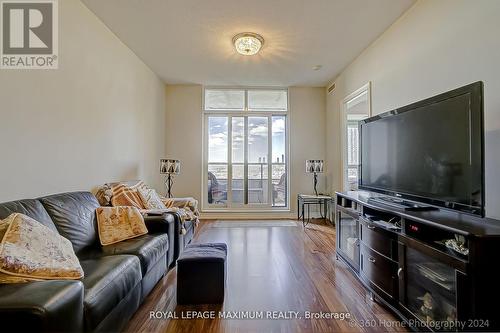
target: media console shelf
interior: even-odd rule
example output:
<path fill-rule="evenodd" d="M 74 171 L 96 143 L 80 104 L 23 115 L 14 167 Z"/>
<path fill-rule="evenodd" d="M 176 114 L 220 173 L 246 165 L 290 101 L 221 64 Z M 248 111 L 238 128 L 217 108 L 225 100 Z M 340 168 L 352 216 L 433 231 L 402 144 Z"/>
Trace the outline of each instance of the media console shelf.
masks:
<path fill-rule="evenodd" d="M 500 315 L 498 311 L 500 300 L 500 221 L 463 214 L 443 209 L 425 210 L 414 210 L 398 209 L 392 205 L 384 205 L 382 200 L 373 200 L 381 195 L 362 191 L 344 192 L 335 194 L 336 205 L 335 216 L 337 232 L 336 246 L 337 257 L 347 263 L 352 271 L 373 294 L 375 299 L 388 307 L 414 330 L 447 331 L 491 331 L 500 329 Z"/>

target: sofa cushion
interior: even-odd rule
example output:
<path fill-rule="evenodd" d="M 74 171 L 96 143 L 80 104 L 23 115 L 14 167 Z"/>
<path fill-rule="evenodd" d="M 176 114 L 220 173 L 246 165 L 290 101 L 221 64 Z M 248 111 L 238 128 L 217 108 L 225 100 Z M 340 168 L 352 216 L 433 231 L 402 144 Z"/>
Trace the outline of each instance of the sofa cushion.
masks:
<path fill-rule="evenodd" d="M 45 197 L 39 199 L 42 203 L 55 225 L 61 235 L 70 240 L 76 253 L 80 252 L 84 248 L 98 243 L 97 234 L 97 228 L 95 211 L 99 204 L 94 196 L 89 192 L 73 192 L 53 195 Z"/>
<path fill-rule="evenodd" d="M 42 204 L 39 200 L 28 199 L 22 200 L 9 202 L 0 204 L 0 219 L 4 219 L 13 213 L 20 213 L 30 217 L 34 219 L 52 230 L 57 231 L 56 227 Z"/>
<path fill-rule="evenodd" d="M 136 256 L 121 255 L 107 256 L 96 259 L 81 260 L 81 264 L 86 277 L 82 280 L 85 290 L 84 301 L 85 321 L 87 330 L 93 330 L 140 282 L 142 277 L 139 260 Z"/>
<path fill-rule="evenodd" d="M 103 254 L 108 255 L 125 254 L 136 255 L 140 260 L 142 272 L 144 276 L 160 259 L 164 257 L 169 247 L 168 234 L 148 234 L 140 237 L 103 247 L 102 250 Z"/>
<path fill-rule="evenodd" d="M 204 261 L 211 262 L 225 262 L 227 257 L 227 245 L 224 243 L 198 243 L 196 244 L 192 244 L 187 246 L 182 254 L 178 260 L 178 263 L 183 262 L 191 261 L 200 262 Z"/>
<path fill-rule="evenodd" d="M 84 291 L 82 282 L 78 281 L 64 281 L 56 280 L 54 281 L 46 281 L 17 284 L 8 284 L 0 285 L 0 320 L 2 332 L 83 332 L 83 299 Z"/>
<path fill-rule="evenodd" d="M 143 276 L 150 271 L 153 266 L 165 255 L 169 248 L 169 235 L 165 233 L 160 233 L 158 234 L 148 234 L 132 239 L 109 245 L 101 247 L 90 248 L 85 251 L 82 251 L 79 255 L 80 260 L 95 259 L 105 256 L 122 255 L 135 255 L 140 259 L 142 274 Z"/>

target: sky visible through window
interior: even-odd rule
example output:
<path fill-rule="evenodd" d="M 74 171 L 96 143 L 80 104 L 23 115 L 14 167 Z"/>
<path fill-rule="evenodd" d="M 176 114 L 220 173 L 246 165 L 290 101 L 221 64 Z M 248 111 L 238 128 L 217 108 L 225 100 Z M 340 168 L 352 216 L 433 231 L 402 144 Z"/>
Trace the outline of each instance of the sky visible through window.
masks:
<path fill-rule="evenodd" d="M 272 162 L 275 163 L 279 162 L 280 163 L 285 163 L 284 159 L 286 146 L 286 137 L 285 133 L 286 127 L 286 118 L 281 116 L 282 117 L 273 117 L 272 124 L 272 150 L 273 148 L 272 155 Z"/>
<path fill-rule="evenodd" d="M 228 117 L 209 117 L 209 163 L 227 163 L 228 159 L 228 153 L 227 149 L 228 139 Z M 249 117 L 249 136 L 248 140 L 249 148 L 249 163 L 267 162 L 268 138 L 267 118 L 261 117 Z M 273 142 L 272 161 L 274 163 L 283 163 L 283 156 L 285 156 L 285 117 L 273 117 L 272 124 L 272 138 Z M 243 135 L 240 136 L 233 136 L 233 163 L 243 162 L 244 161 L 234 160 L 234 156 L 243 157 L 244 152 Z M 233 133 L 236 125 L 243 131 L 243 118 L 236 118 L 239 120 L 233 122 Z"/>
<path fill-rule="evenodd" d="M 219 163 L 217 162 L 227 163 L 228 156 L 227 152 L 228 136 L 228 117 L 210 117 L 209 120 L 209 159 L 208 163 Z"/>
<path fill-rule="evenodd" d="M 206 120 L 208 138 L 207 185 L 207 203 L 231 207 L 235 205 L 262 204 L 277 207 L 286 207 L 288 201 L 287 196 L 287 170 L 286 159 L 287 123 L 288 97 L 287 91 L 283 89 L 222 89 L 206 89 L 204 109 L 207 115 Z"/>
<path fill-rule="evenodd" d="M 268 163 L 268 117 L 248 117 L 248 163 Z M 209 153 L 208 155 L 209 163 L 228 163 L 228 124 L 229 118 L 224 116 L 214 116 L 209 118 L 208 125 L 209 139 L 208 143 Z M 271 126 L 272 134 L 272 163 L 285 163 L 286 149 L 286 116 L 276 116 L 272 118 Z M 231 147 L 233 163 L 244 163 L 244 117 L 232 117 L 232 147 Z M 282 168 L 273 168 L 273 179 L 279 178 L 284 171 Z M 243 175 L 234 174 L 232 178 L 243 178 Z"/>

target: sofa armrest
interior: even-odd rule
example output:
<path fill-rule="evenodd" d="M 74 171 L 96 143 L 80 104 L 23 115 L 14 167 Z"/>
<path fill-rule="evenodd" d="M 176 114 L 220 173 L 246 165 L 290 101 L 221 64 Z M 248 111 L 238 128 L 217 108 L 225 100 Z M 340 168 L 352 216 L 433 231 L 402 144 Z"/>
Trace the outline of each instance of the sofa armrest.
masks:
<path fill-rule="evenodd" d="M 83 284 L 79 281 L 70 281 L 59 280 L 55 281 L 45 281 L 15 284 L 8 284 L 0 285 L 0 320 L 2 331 L 11 332 L 83 332 L 84 328 L 83 323 L 83 317 L 84 313 L 83 304 L 84 291 Z"/>
<path fill-rule="evenodd" d="M 149 215 L 146 213 L 144 217 L 145 223 L 149 233 L 168 233 L 169 246 L 167 258 L 167 267 L 170 267 L 174 261 L 175 247 L 176 240 L 175 237 L 177 221 L 174 215 L 170 213 L 163 213 L 160 215 Z"/>
<path fill-rule="evenodd" d="M 184 247 L 184 236 L 181 231 L 183 226 L 182 225 L 182 220 L 179 214 L 175 212 L 166 213 L 170 215 L 174 218 L 174 240 L 175 244 L 174 245 L 173 264 L 175 265 L 177 259 L 183 251 Z"/>
<path fill-rule="evenodd" d="M 168 213 L 156 214 L 152 214 L 146 213 L 144 216 L 145 223 L 149 233 L 166 233 L 175 232 L 174 227 L 175 219 L 172 215 Z"/>

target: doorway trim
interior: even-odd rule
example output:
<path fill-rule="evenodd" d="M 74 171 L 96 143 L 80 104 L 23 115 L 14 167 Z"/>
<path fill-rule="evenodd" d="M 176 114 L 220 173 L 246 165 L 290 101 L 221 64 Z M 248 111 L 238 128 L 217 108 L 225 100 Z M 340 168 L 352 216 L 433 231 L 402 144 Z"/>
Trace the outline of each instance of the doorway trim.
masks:
<path fill-rule="evenodd" d="M 371 89 L 371 81 L 368 82 L 353 92 L 347 95 L 341 102 L 341 147 L 342 177 L 342 190 L 347 192 L 348 188 L 348 182 L 347 149 L 347 126 L 348 122 L 347 118 L 348 112 L 348 104 L 366 92 L 367 96 L 368 111 L 367 118 L 372 116 L 372 112 Z"/>

